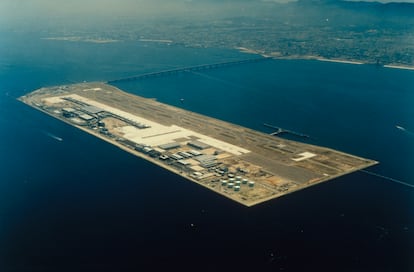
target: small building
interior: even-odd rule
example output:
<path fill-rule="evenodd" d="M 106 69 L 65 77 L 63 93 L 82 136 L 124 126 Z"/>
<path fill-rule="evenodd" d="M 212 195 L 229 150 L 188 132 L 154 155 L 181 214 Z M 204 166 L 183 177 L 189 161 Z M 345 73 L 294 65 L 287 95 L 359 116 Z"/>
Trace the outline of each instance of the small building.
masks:
<path fill-rule="evenodd" d="M 130 148 L 135 149 L 136 144 L 135 143 L 135 142 L 129 140 L 124 138 L 118 138 L 118 140 L 117 141 L 126 146 Z M 101 129 L 104 130 L 104 128 Z"/>
<path fill-rule="evenodd" d="M 135 144 L 135 148 L 133 148 L 137 151 L 138 151 L 142 152 L 144 147 L 146 146 L 142 144 Z"/>
<path fill-rule="evenodd" d="M 154 150 L 150 147 L 149 146 L 145 146 L 142 150 L 142 152 L 147 153 L 147 154 L 151 152 L 152 151 Z"/>
<path fill-rule="evenodd" d="M 74 117 L 75 115 L 76 110 L 72 108 L 63 108 L 62 111 L 64 117 L 69 118 Z"/>
<path fill-rule="evenodd" d="M 160 156 L 161 154 L 160 152 L 154 149 L 152 149 L 152 150 L 148 152 L 148 155 L 151 157 L 156 158 Z"/>
<path fill-rule="evenodd" d="M 170 143 L 164 144 L 157 146 L 160 147 L 162 149 L 167 150 L 176 149 L 174 148 L 179 148 L 181 145 L 177 142 L 172 142 Z"/>
<path fill-rule="evenodd" d="M 208 161 L 200 163 L 201 166 L 205 168 L 208 168 L 216 166 L 218 163 L 217 161 Z"/>
<path fill-rule="evenodd" d="M 195 150 L 191 150 L 186 152 L 194 156 L 199 156 L 204 154 L 200 152 Z"/>
<path fill-rule="evenodd" d="M 183 151 L 182 152 L 178 152 L 178 154 L 185 158 L 191 158 L 193 155 Z"/>
<path fill-rule="evenodd" d="M 183 157 L 177 154 L 174 154 L 170 155 L 170 157 L 176 160 L 180 160 L 185 159 Z"/>
<path fill-rule="evenodd" d="M 70 108 L 64 107 L 66 108 L 62 108 L 62 110 L 63 112 L 74 113 L 76 110 L 72 108 Z"/>
<path fill-rule="evenodd" d="M 80 118 L 85 121 L 90 121 L 94 119 L 94 117 L 90 115 L 86 114 L 80 114 L 79 117 Z"/>
<path fill-rule="evenodd" d="M 201 163 L 204 162 L 208 161 L 212 161 L 216 160 L 216 157 L 212 155 L 203 155 L 195 157 L 194 158 L 195 160 Z"/>
<path fill-rule="evenodd" d="M 204 174 L 200 172 L 196 171 L 194 172 L 190 175 L 191 177 L 196 179 L 199 180 L 203 178 L 204 178 Z"/>
<path fill-rule="evenodd" d="M 199 162 L 201 166 L 205 168 L 209 168 L 217 165 L 216 157 L 212 155 L 203 155 L 195 157 L 194 158 L 195 160 Z"/>
<path fill-rule="evenodd" d="M 139 123 L 134 123 L 136 122 L 132 123 L 138 128 L 141 129 L 150 128 L 150 126 L 148 125 L 143 124 Z"/>
<path fill-rule="evenodd" d="M 178 160 L 177 163 L 178 163 L 182 166 L 190 166 L 191 165 L 188 161 L 184 160 Z"/>
<path fill-rule="evenodd" d="M 165 160 L 169 159 L 169 156 L 168 156 L 164 154 L 159 157 L 161 160 Z"/>
<path fill-rule="evenodd" d="M 184 159 L 180 160 L 176 160 L 178 161 L 174 162 L 174 166 L 185 171 L 187 171 L 191 169 L 190 166 L 191 168 L 191 163 L 190 163 Z"/>
<path fill-rule="evenodd" d="M 81 110 L 89 114 L 95 114 L 105 111 L 102 109 L 94 106 L 88 105 L 89 106 L 85 106 L 81 108 Z"/>
<path fill-rule="evenodd" d="M 210 145 L 204 143 L 196 140 L 194 141 L 188 142 L 188 145 L 194 148 L 201 150 L 206 149 L 210 147 Z"/>

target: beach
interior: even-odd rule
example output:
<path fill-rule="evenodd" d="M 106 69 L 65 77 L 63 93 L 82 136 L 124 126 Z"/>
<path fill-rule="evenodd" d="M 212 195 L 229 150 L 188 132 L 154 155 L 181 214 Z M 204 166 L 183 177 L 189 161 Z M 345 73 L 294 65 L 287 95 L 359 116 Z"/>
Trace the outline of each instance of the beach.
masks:
<path fill-rule="evenodd" d="M 393 65 L 385 65 L 382 67 L 396 69 L 410 70 L 414 70 L 414 67 L 407 66 Z"/>

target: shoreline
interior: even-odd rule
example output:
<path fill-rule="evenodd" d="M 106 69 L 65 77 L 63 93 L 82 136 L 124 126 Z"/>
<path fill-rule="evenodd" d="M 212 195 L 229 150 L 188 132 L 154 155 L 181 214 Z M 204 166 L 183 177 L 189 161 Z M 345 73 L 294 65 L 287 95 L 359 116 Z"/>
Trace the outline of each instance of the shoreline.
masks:
<path fill-rule="evenodd" d="M 377 64 L 365 62 L 352 60 L 331 59 L 316 57 L 318 56 L 301 56 L 281 57 L 274 56 L 271 58 L 276 59 L 287 59 L 308 60 L 313 60 L 325 62 L 341 63 L 345 64 L 362 65 L 375 65 Z M 403 65 L 393 64 L 385 64 L 383 65 L 379 65 L 379 67 L 406 70 L 413 70 L 414 72 L 414 66 Z"/>
<path fill-rule="evenodd" d="M 313 60 L 325 62 L 341 63 L 345 64 L 362 65 L 374 65 L 376 64 L 367 62 L 355 60 L 337 59 L 333 59 L 325 58 L 318 56 L 310 55 L 298 56 L 300 55 L 284 56 L 279 56 L 271 53 L 269 54 L 265 54 L 257 50 L 252 49 L 243 47 L 235 47 L 235 49 L 242 53 L 254 54 L 259 55 L 263 57 L 268 57 L 272 58 L 276 60 L 278 59 L 285 60 Z M 394 64 L 386 64 L 382 65 L 379 65 L 380 67 L 387 68 L 406 70 L 414 70 L 414 66 Z"/>
<path fill-rule="evenodd" d="M 276 57 L 274 56 L 271 58 L 276 59 L 289 59 L 294 60 L 292 59 L 301 60 L 314 60 L 324 62 L 343 63 L 343 64 L 364 65 L 376 65 L 376 64 L 358 61 L 345 60 L 337 59 L 333 59 L 321 58 L 313 56 L 302 56 L 282 57 Z M 379 67 L 386 68 L 397 69 L 406 70 L 410 70 L 414 71 L 414 66 L 402 65 L 389 64 L 385 64 L 383 65 L 379 65 Z"/>
<path fill-rule="evenodd" d="M 100 39 L 86 38 L 78 36 L 69 36 L 67 37 L 44 37 L 39 39 L 43 40 L 58 41 L 78 42 L 95 43 L 100 44 L 113 43 L 120 42 L 120 40 L 108 39 Z"/>
<path fill-rule="evenodd" d="M 341 63 L 348 64 L 361 65 L 366 63 L 355 61 L 344 60 L 336 59 L 319 58 L 318 58 L 315 60 L 326 62 L 330 62 Z"/>
<path fill-rule="evenodd" d="M 173 41 L 172 40 L 162 39 L 146 39 L 142 38 L 137 41 L 143 42 L 147 42 L 162 43 L 173 43 Z"/>
<path fill-rule="evenodd" d="M 371 64 L 365 62 L 354 60 L 338 59 L 334 59 L 324 58 L 319 56 L 309 55 L 301 56 L 295 55 L 297 56 L 272 56 L 272 58 L 277 59 L 287 59 L 306 60 L 312 60 L 324 62 L 331 62 L 336 63 L 349 64 L 358 65 Z"/>
<path fill-rule="evenodd" d="M 398 69 L 407 70 L 414 70 L 414 67 L 409 66 L 397 65 L 383 65 L 384 68 Z"/>

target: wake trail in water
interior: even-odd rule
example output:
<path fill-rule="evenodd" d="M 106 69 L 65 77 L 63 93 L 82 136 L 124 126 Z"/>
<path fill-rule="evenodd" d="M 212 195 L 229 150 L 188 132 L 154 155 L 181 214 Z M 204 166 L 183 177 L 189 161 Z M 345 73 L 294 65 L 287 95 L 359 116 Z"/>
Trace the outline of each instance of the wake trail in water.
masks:
<path fill-rule="evenodd" d="M 392 182 L 406 186 L 412 188 L 414 188 L 414 184 L 407 183 L 397 179 L 389 177 L 376 173 L 365 170 L 360 170 L 360 172 L 363 172 L 367 174 L 381 178 Z"/>
<path fill-rule="evenodd" d="M 405 128 L 401 126 L 397 125 L 395 126 L 398 130 L 402 131 L 402 132 L 407 134 L 411 136 L 414 136 L 414 132 L 406 129 L 407 128 Z"/>
<path fill-rule="evenodd" d="M 201 77 L 215 81 L 220 82 L 226 85 L 233 87 L 240 88 L 244 89 L 244 87 L 240 85 L 235 84 L 229 81 L 214 77 L 201 73 L 193 71 L 187 71 L 193 74 L 197 75 Z"/>
<path fill-rule="evenodd" d="M 51 133 L 46 131 L 42 131 L 45 135 L 51 138 L 60 142 L 64 141 L 63 140 L 63 138 L 57 136 Z"/>

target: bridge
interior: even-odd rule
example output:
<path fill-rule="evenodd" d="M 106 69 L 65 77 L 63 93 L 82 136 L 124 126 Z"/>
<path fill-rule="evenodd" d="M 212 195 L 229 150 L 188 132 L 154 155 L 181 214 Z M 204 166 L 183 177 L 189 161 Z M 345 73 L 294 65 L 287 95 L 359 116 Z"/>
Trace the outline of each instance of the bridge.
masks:
<path fill-rule="evenodd" d="M 197 65 L 197 66 L 184 67 L 148 73 L 130 76 L 128 77 L 107 81 L 108 84 L 112 84 L 116 83 L 132 81 L 150 78 L 156 77 L 160 77 L 168 75 L 172 75 L 185 72 L 198 71 L 214 69 L 230 66 L 240 65 L 243 64 L 260 62 L 265 61 L 272 59 L 271 57 L 260 57 L 258 58 L 254 58 L 242 60 L 221 62 L 210 64 Z"/>

